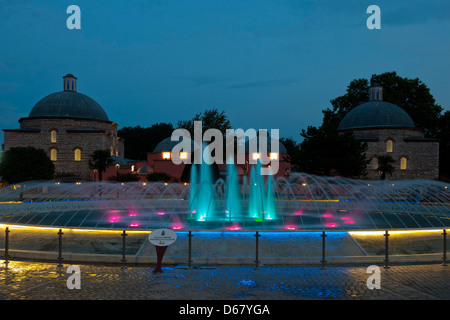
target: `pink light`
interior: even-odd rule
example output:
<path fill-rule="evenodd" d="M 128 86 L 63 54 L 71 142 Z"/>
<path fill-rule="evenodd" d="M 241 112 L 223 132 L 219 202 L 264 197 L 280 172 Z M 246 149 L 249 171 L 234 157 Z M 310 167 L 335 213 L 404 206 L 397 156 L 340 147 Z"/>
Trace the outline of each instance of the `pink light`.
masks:
<path fill-rule="evenodd" d="M 241 230 L 242 228 L 240 226 L 236 225 L 228 227 L 225 229 L 230 230 Z"/>
<path fill-rule="evenodd" d="M 193 210 L 192 213 L 194 213 L 194 214 L 198 212 L 195 210 Z"/>
<path fill-rule="evenodd" d="M 288 225 L 284 227 L 286 228 L 284 229 L 289 230 L 297 230 L 297 227 L 292 225 Z"/>
<path fill-rule="evenodd" d="M 341 220 L 348 220 L 351 218 L 347 217 L 341 217 Z"/>
<path fill-rule="evenodd" d="M 165 215 L 165 212 L 156 212 L 157 215 Z"/>
<path fill-rule="evenodd" d="M 128 216 L 133 217 L 133 216 L 137 216 L 137 213 L 135 212 L 130 212 L 128 215 Z"/>
<path fill-rule="evenodd" d="M 141 225 L 138 223 L 132 223 L 131 222 L 130 227 L 137 227 Z"/>
<path fill-rule="evenodd" d="M 335 223 L 328 223 L 324 225 L 327 227 L 333 228 L 337 226 Z"/>
<path fill-rule="evenodd" d="M 343 223 L 350 224 L 354 224 L 354 221 L 350 220 L 346 221 Z"/>
<path fill-rule="evenodd" d="M 332 217 L 332 214 L 326 213 L 327 214 L 323 214 L 323 217 L 329 218 L 327 217 Z"/>
<path fill-rule="evenodd" d="M 174 230 L 178 230 L 183 229 L 183 226 L 177 225 L 176 226 L 172 226 L 173 231 Z"/>
<path fill-rule="evenodd" d="M 296 212 L 293 214 L 298 215 L 302 215 L 304 213 L 300 212 Z"/>
<path fill-rule="evenodd" d="M 119 221 L 119 217 L 117 216 L 113 216 L 115 217 L 111 217 L 109 221 L 110 223 L 114 223 Z"/>

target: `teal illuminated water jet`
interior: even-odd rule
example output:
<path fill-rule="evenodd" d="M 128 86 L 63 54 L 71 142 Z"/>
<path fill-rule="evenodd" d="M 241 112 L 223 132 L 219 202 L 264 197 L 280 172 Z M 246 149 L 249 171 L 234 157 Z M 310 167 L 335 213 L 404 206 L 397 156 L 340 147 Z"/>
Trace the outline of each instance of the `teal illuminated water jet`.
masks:
<path fill-rule="evenodd" d="M 190 208 L 190 217 L 198 221 L 207 221 L 207 219 L 213 220 L 215 215 L 215 195 L 214 184 L 211 165 L 205 164 L 201 164 L 198 169 L 196 165 L 192 165 L 191 172 Z"/>
<path fill-rule="evenodd" d="M 236 167 L 232 164 L 227 164 L 227 174 L 226 193 L 225 218 L 229 221 L 235 221 L 235 219 L 241 219 L 243 216 L 242 201 L 242 197 Z"/>

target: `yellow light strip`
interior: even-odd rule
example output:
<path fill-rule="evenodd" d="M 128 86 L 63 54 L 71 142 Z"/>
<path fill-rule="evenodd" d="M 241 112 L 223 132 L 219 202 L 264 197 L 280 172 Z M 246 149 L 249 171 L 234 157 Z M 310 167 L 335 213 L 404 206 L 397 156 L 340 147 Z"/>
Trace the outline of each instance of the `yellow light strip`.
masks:
<path fill-rule="evenodd" d="M 0 228 L 4 228 L 8 227 L 10 229 L 23 229 L 43 231 L 58 231 L 60 228 L 62 231 L 83 232 L 108 233 L 121 233 L 125 230 L 127 234 L 143 234 L 147 233 L 148 234 L 152 232 L 150 231 L 136 230 L 122 229 L 111 230 L 101 229 L 91 229 L 75 228 L 53 227 L 26 226 L 22 225 L 16 225 L 0 224 Z"/>
<path fill-rule="evenodd" d="M 389 235 L 406 234 L 428 233 L 442 232 L 445 229 L 442 229 L 419 230 L 387 230 L 389 234 Z M 350 231 L 348 232 L 352 237 L 353 235 L 358 236 L 375 236 L 384 235 L 386 231 Z"/>

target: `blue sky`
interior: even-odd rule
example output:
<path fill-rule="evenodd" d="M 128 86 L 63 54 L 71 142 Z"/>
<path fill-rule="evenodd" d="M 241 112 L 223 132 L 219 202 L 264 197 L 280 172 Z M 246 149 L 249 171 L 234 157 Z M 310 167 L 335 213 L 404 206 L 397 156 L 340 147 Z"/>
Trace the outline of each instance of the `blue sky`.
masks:
<path fill-rule="evenodd" d="M 417 0 L 386 1 L 264 0 L 131 0 L 125 1 L 45 0 L 0 0 L 0 128 L 19 128 L 18 118 L 27 116 L 34 104 L 48 94 L 62 90 L 62 76 L 70 72 L 78 77 L 78 90 L 96 100 L 118 126 L 149 126 L 158 122 L 175 122 L 192 118 L 194 114 L 213 107 L 226 112 L 234 128 L 279 129 L 281 136 L 299 139 L 299 131 L 310 125 L 321 125 L 322 110 L 330 106 L 330 100 L 344 93 L 351 80 L 394 70 L 402 77 L 419 78 L 429 87 L 437 102 L 447 110 L 450 106 L 450 92 L 447 78 L 450 73 L 450 2 Z M 381 7 L 381 30 L 370 30 L 366 28 L 367 8 L 371 3 Z M 66 8 L 73 3 L 81 8 L 81 30 L 68 30 Z"/>

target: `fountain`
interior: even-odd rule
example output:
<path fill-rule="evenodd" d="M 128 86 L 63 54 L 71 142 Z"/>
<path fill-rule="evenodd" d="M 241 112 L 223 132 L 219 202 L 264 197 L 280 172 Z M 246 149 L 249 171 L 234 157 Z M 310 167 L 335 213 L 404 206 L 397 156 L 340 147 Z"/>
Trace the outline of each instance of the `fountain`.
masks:
<path fill-rule="evenodd" d="M 316 176 L 302 173 L 292 173 L 288 179 L 259 175 L 261 163 L 250 168 L 250 175 L 238 177 L 235 165 L 229 163 L 226 177 L 214 181 L 210 165 L 192 165 L 191 184 L 130 182 L 125 184 L 110 182 L 89 182 L 65 183 L 58 181 L 33 181 L 0 189 L 0 223 L 40 226 L 116 229 L 140 229 L 171 228 L 179 230 L 299 230 L 307 231 L 318 230 L 380 230 L 441 228 L 450 226 L 450 193 L 445 182 L 422 180 L 385 181 L 352 180 L 344 178 Z"/>

